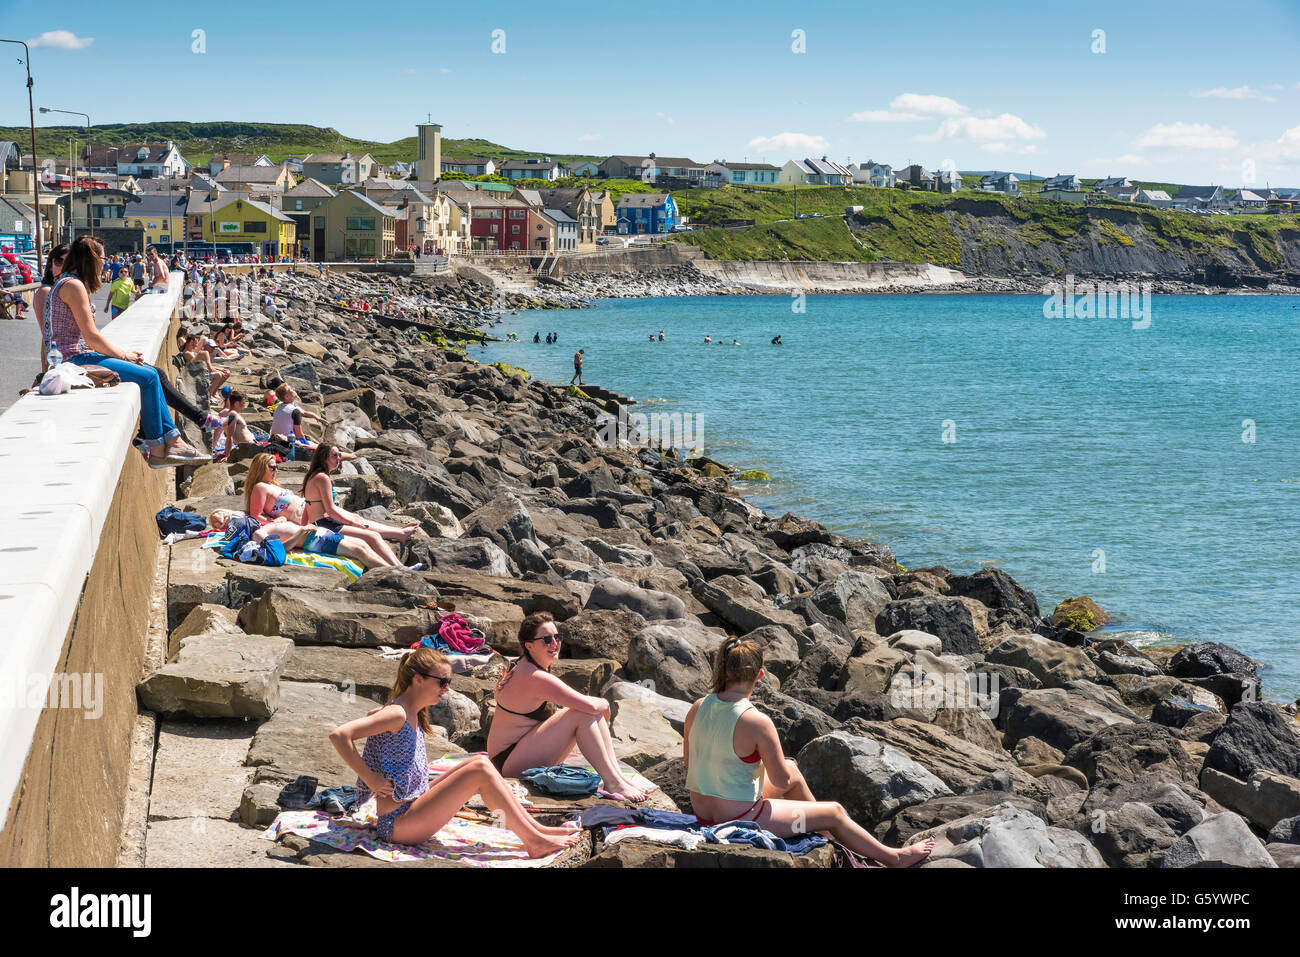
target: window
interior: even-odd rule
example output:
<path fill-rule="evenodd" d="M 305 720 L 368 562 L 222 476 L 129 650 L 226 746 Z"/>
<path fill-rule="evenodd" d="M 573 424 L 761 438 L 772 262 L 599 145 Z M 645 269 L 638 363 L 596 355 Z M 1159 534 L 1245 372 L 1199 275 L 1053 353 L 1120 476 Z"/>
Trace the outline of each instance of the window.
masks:
<path fill-rule="evenodd" d="M 243 224 L 243 232 L 247 234 L 250 233 L 267 233 L 267 223 L 263 221 L 245 221 Z"/>
<path fill-rule="evenodd" d="M 525 209 L 511 209 L 508 216 L 512 219 L 525 219 L 527 214 Z"/>
<path fill-rule="evenodd" d="M 295 202 L 295 210 L 302 210 L 302 200 L 298 198 Z"/>
<path fill-rule="evenodd" d="M 346 218 L 346 229 L 351 230 L 375 230 L 375 221 L 374 217 L 350 216 Z"/>
<path fill-rule="evenodd" d="M 498 223 L 492 223 L 490 228 L 491 234 L 497 234 L 499 229 Z"/>
<path fill-rule="evenodd" d="M 511 231 L 514 234 L 518 234 L 520 230 L 520 226 L 517 224 L 513 224 Z"/>

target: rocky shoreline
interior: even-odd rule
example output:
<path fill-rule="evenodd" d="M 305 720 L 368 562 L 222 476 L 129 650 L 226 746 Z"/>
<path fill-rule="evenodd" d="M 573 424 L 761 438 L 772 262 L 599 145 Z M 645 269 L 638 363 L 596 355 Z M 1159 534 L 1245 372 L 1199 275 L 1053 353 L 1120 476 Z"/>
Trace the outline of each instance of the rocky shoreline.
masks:
<path fill-rule="evenodd" d="M 167 590 L 169 661 L 140 683 L 141 703 L 162 715 L 146 850 L 149 865 L 368 866 L 379 862 L 290 835 L 273 844 L 257 836 L 276 817 L 275 794 L 298 774 L 317 776 L 322 787 L 352 782 L 325 734 L 383 699 L 397 666 L 376 651 L 434 629 L 435 601 L 454 604 L 502 655 L 516 654 L 515 633 L 524 614 L 543 609 L 556 616 L 565 649 L 555 672 L 574 688 L 612 701 L 611 728 L 619 758 L 657 785 L 655 806 L 688 810 L 679 732 L 690 701 L 708 691 L 712 654 L 727 634 L 747 635 L 764 644 L 768 674 L 755 695 L 819 799 L 835 800 L 887 844 L 934 836 L 936 851 L 923 867 L 1079 867 L 1300 866 L 1300 730 L 1294 709 L 1260 701 L 1259 665 L 1224 644 L 1145 649 L 1069 627 L 1082 619 L 1044 614 L 1033 595 L 996 567 L 964 575 L 942 567 L 904 570 L 886 545 L 847 539 L 796 515 L 772 516 L 744 501 L 725 465 L 597 442 L 598 417 L 607 410 L 570 389 L 534 383 L 523 370 L 470 362 L 451 343 L 474 332 L 454 306 L 482 309 L 500 301 L 491 289 L 456 278 L 425 290 L 420 281 L 349 277 L 347 283 L 390 287 L 392 303 L 449 324 L 446 334 L 390 328 L 325 304 L 343 286 L 300 276 L 279 323 L 246 321 L 256 358 L 236 364 L 231 384 L 252 394 L 278 373 L 326 420 L 323 438 L 359 454 L 335 479 L 341 505 L 377 520 L 421 522 L 402 558 L 427 570 L 376 569 L 351 582 L 334 570 L 239 565 L 183 541 L 171 548 Z M 802 858 L 738 845 L 689 851 L 639 840 L 605 844 L 595 832 L 554 866 L 672 866 L 707 857 L 709 867 L 831 866 L 828 848 Z M 459 674 L 437 714 L 429 753 L 482 750 L 493 713 L 492 689 L 506 662 L 497 656 Z M 179 506 L 197 512 L 239 507 L 246 455 L 205 467 L 187 479 Z M 197 840 L 181 807 L 203 803 L 212 839 Z M 280 483 L 297 491 L 307 463 L 290 461 L 280 468 Z M 182 387 L 204 394 L 204 371 L 195 363 L 182 375 Z M 253 428 L 265 428 L 269 414 L 247 415 Z M 514 296 L 507 307 L 528 308 L 528 296 Z"/>

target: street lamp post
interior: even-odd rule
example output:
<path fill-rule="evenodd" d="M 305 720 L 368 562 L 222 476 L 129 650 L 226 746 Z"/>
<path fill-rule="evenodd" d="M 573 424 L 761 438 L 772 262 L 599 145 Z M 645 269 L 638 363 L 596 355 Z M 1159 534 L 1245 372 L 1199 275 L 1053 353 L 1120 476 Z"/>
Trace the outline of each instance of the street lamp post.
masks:
<path fill-rule="evenodd" d="M 30 71 L 30 52 L 26 42 L 0 38 L 0 42 L 14 43 L 23 46 L 25 55 L 23 60 L 26 72 L 26 84 L 29 96 L 29 113 L 33 167 L 32 173 L 33 183 L 33 202 L 35 218 L 37 272 L 43 275 L 42 252 L 43 242 L 41 224 L 41 214 L 39 196 L 39 165 L 37 155 L 32 94 L 33 82 Z"/>
<path fill-rule="evenodd" d="M 77 115 L 85 118 L 87 130 L 87 148 L 91 149 L 91 123 L 90 118 L 87 114 L 76 111 L 71 111 L 42 107 L 38 109 L 42 113 L 61 113 L 69 115 Z M 88 200 L 88 220 L 91 238 L 94 238 L 93 211 L 93 204 Z M 72 189 L 70 196 L 69 210 L 70 218 L 72 217 L 73 205 L 75 197 L 75 164 L 72 171 L 73 175 Z M 90 177 L 89 159 L 87 165 L 88 181 Z"/>

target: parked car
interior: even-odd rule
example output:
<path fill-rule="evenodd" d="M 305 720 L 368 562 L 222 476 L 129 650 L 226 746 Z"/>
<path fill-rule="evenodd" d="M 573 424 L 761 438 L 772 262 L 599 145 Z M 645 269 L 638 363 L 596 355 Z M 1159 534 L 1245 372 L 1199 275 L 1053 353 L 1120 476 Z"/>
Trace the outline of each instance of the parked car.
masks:
<path fill-rule="evenodd" d="M 685 224 L 676 224 L 671 229 L 672 232 L 686 232 L 693 231 L 694 226 Z"/>
<path fill-rule="evenodd" d="M 606 245 L 610 244 L 611 240 L 608 236 L 598 236 L 595 241 L 597 245 Z"/>

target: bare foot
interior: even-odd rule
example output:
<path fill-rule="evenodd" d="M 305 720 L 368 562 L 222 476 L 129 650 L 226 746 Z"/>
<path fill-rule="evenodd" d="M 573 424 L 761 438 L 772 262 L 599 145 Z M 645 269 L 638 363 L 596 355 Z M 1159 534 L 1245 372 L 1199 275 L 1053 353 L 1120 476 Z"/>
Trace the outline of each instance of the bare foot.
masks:
<path fill-rule="evenodd" d="M 408 541 L 417 529 L 421 527 L 419 521 L 408 523 L 400 529 L 402 534 L 399 541 L 404 542 Z"/>
<path fill-rule="evenodd" d="M 928 838 L 923 841 L 897 850 L 898 859 L 896 863 L 886 865 L 890 867 L 903 868 L 912 866 L 929 856 L 933 849 L 934 843 L 933 838 Z"/>
<path fill-rule="evenodd" d="M 575 829 L 569 826 L 549 826 L 534 822 L 535 826 L 544 834 L 550 836 L 565 837 L 574 833 Z"/>
<path fill-rule="evenodd" d="M 524 847 L 530 858 L 537 858 L 544 857 L 574 845 L 580 840 L 582 836 L 580 832 L 571 832 L 564 836 L 558 836 L 542 835 L 535 839 L 524 841 Z"/>
<path fill-rule="evenodd" d="M 620 779 L 616 786 L 607 789 L 619 794 L 627 801 L 634 803 L 639 803 L 644 801 L 649 797 L 648 793 L 636 787 L 625 779 Z"/>

